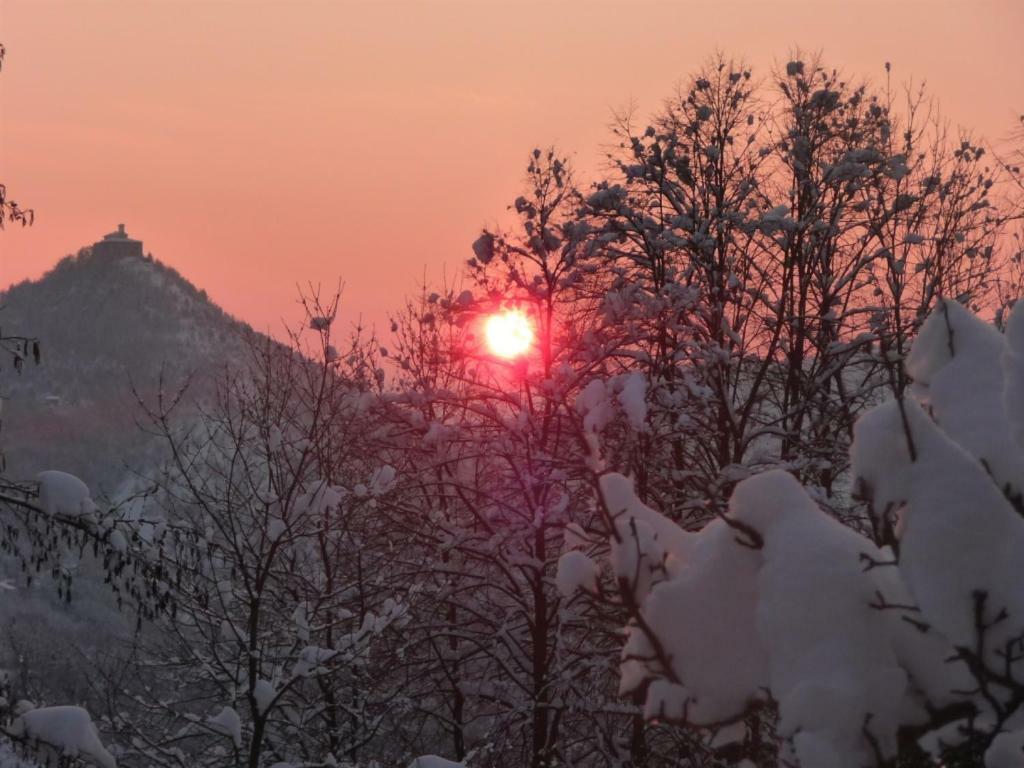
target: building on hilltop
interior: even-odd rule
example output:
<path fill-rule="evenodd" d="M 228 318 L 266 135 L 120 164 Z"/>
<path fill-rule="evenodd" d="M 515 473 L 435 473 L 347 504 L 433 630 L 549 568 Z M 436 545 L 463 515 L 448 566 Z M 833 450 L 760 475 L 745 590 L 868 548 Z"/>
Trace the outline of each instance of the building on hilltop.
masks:
<path fill-rule="evenodd" d="M 143 258 L 143 246 L 142 241 L 133 239 L 126 234 L 124 224 L 119 224 L 117 231 L 105 235 L 102 240 L 95 243 L 92 248 L 93 254 L 105 258 L 121 258 L 128 257 Z"/>

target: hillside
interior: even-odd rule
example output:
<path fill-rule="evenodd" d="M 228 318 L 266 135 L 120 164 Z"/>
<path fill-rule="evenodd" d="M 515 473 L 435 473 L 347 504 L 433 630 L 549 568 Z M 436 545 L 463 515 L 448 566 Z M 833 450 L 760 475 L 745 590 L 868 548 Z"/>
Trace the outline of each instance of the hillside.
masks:
<path fill-rule="evenodd" d="M 6 334 L 35 336 L 41 342 L 42 362 L 37 366 L 29 364 L 16 376 L 6 360 L 0 376 L 0 393 L 5 397 L 3 430 L 0 439 L 6 453 L 9 477 L 29 479 L 42 469 L 61 469 L 81 476 L 97 495 L 113 493 L 129 469 L 145 463 L 154 446 L 138 425 L 141 414 L 133 387 L 148 401 L 154 397 L 162 374 L 165 390 L 175 390 L 191 377 L 190 394 L 196 398 L 209 391 L 211 379 L 227 363 L 242 360 L 251 328 L 229 316 L 173 269 L 149 257 L 113 254 L 96 247 L 65 258 L 39 280 L 19 283 L 0 295 L 0 325 Z"/>
<path fill-rule="evenodd" d="M 162 373 L 167 390 L 174 391 L 191 378 L 185 408 L 209 396 L 214 379 L 226 364 L 244 362 L 246 340 L 255 334 L 248 326 L 230 317 L 176 271 L 152 259 L 96 247 L 65 258 L 39 280 L 15 284 L 0 296 L 0 323 L 5 334 L 38 337 L 42 352 L 40 365 L 26 364 L 19 376 L 6 359 L 0 361 L 0 393 L 5 398 L 0 442 L 7 457 L 7 477 L 31 480 L 42 469 L 60 469 L 80 476 L 89 486 L 95 498 L 113 497 L 135 470 L 149 471 L 161 456 L 159 444 L 139 427 L 142 414 L 132 387 L 148 402 L 154 399 Z M 13 559 L 0 557 L 0 584 L 6 585 L 8 598 L 0 603 L 0 625 L 5 628 L 0 650 L 0 663 L 21 695 L 59 701 L 79 701 L 88 696 L 88 682 L 82 670 L 81 658 L 100 664 L 132 633 L 133 618 L 117 611 L 101 573 L 87 557 L 79 564 L 64 562 L 76 572 L 75 599 L 69 603 L 59 599 L 50 580 L 38 579 L 27 586 Z M 51 639 L 41 646 L 36 639 L 44 636 Z M 0 751 L 0 766 L 9 759 Z"/>

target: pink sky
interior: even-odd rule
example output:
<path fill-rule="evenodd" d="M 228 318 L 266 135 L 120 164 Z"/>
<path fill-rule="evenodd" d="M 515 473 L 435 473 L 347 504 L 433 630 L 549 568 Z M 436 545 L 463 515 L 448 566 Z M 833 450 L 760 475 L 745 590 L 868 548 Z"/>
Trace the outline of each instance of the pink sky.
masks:
<path fill-rule="evenodd" d="M 262 329 L 279 330 L 282 318 L 296 319 L 296 284 L 346 282 L 345 315 L 381 322 L 421 280 L 455 275 L 480 227 L 503 219 L 505 206 L 518 194 L 529 149 L 554 144 L 570 154 L 584 177 L 598 166 L 612 110 L 634 102 L 642 115 L 655 109 L 676 83 L 717 49 L 744 59 L 764 75 L 796 46 L 823 50 L 829 62 L 851 75 L 880 79 L 887 59 L 898 78 L 926 79 L 948 117 L 997 141 L 1009 134 L 1024 105 L 1024 2 L 918 0 L 786 2 L 580 2 L 573 0 L 444 2 L 189 2 L 0 0 L 0 39 L 9 51 L 0 82 L 0 177 L 16 200 L 37 210 L 36 226 L 0 233 L 0 286 L 41 274 L 63 257 L 123 223 L 160 259 L 181 271 L 228 311 Z"/>

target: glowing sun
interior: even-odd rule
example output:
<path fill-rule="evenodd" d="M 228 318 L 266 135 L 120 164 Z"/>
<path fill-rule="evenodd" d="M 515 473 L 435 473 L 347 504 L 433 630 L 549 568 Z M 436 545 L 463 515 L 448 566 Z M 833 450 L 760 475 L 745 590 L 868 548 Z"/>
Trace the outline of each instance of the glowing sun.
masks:
<path fill-rule="evenodd" d="M 492 315 L 485 322 L 485 336 L 488 347 L 493 354 L 501 358 L 510 359 L 517 357 L 527 352 L 532 344 L 534 336 L 533 329 L 527 317 L 521 310 L 507 310 L 500 313 Z"/>

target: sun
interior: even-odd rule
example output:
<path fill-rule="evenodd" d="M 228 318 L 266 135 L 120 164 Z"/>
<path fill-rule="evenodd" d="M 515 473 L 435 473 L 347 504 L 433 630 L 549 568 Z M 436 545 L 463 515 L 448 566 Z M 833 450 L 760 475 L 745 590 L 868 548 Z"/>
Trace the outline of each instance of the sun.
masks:
<path fill-rule="evenodd" d="M 488 348 L 495 356 L 507 359 L 512 359 L 520 356 L 527 352 L 533 343 L 534 335 L 533 329 L 528 318 L 522 311 L 511 309 L 492 315 L 487 318 L 485 325 L 485 336 Z"/>

